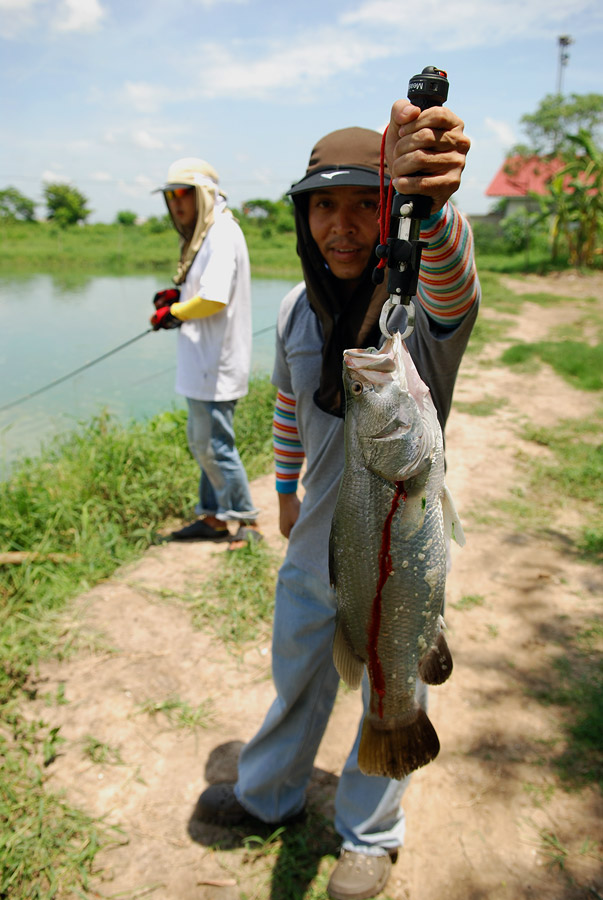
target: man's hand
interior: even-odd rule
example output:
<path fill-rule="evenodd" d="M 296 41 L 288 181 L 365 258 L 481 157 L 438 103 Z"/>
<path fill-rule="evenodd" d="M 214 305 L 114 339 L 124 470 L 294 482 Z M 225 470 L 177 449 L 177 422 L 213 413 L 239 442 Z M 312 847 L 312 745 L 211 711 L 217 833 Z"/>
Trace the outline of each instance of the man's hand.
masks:
<path fill-rule="evenodd" d="M 170 306 L 174 303 L 179 301 L 180 294 L 180 290 L 176 288 L 164 290 L 157 292 L 154 296 L 153 301 L 154 307 L 158 310 L 166 306 Z"/>
<path fill-rule="evenodd" d="M 173 329 L 181 326 L 182 322 L 170 313 L 170 306 L 163 306 L 162 308 L 158 309 L 150 319 L 150 323 L 155 331 L 162 329 Z"/>
<path fill-rule="evenodd" d="M 399 193 L 407 195 L 417 194 L 428 196 L 432 199 L 432 214 L 438 211 L 459 188 L 471 140 L 463 133 L 464 123 L 447 107 L 432 107 L 422 111 L 407 100 L 399 100 L 393 105 L 386 140 L 386 156 L 394 187 Z"/>
<path fill-rule="evenodd" d="M 279 509 L 279 526 L 281 534 L 288 539 L 293 527 L 298 519 L 301 505 L 296 493 L 282 494 L 278 493 Z"/>

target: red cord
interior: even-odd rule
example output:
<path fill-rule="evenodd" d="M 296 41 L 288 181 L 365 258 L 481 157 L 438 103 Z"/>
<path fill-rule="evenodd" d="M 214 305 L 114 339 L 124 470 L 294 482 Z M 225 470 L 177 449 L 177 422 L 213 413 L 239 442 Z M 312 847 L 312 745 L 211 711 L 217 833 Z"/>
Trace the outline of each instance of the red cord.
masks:
<path fill-rule="evenodd" d="M 391 210 L 393 195 L 393 184 L 391 179 L 388 187 L 387 200 L 385 197 L 384 172 L 385 164 L 385 147 L 388 125 L 384 131 L 382 138 L 380 153 L 380 244 L 385 245 L 389 234 L 391 218 Z M 380 258 L 377 269 L 385 268 L 386 262 L 385 258 Z"/>

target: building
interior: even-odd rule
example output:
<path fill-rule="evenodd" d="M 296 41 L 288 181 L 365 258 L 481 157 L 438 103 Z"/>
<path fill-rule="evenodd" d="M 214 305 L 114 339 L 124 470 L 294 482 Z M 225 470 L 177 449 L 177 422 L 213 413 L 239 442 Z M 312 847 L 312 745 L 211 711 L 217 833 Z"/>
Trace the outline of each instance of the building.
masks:
<path fill-rule="evenodd" d="M 525 157 L 517 155 L 506 159 L 485 192 L 485 196 L 508 199 L 508 204 L 505 215 L 511 215 L 519 209 L 537 210 L 538 202 L 529 194 L 545 195 L 547 181 L 566 164 L 561 159 L 544 159 L 537 156 Z"/>

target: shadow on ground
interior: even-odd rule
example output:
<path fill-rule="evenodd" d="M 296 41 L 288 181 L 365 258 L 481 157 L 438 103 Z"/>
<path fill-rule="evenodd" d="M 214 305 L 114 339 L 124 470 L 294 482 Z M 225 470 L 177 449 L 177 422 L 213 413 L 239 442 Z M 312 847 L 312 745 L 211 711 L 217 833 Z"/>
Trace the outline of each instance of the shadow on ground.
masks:
<path fill-rule="evenodd" d="M 196 843 L 223 851 L 245 848 L 243 863 L 253 864 L 255 873 L 264 859 L 271 883 L 269 900 L 303 900 L 311 883 L 315 883 L 323 857 L 336 857 L 339 850 L 340 840 L 334 829 L 331 818 L 338 778 L 331 773 L 315 768 L 308 791 L 308 804 L 299 820 L 283 826 L 252 820 L 239 826 L 227 828 L 204 823 L 198 818 L 196 805 L 188 821 L 188 834 Z M 236 781 L 238 756 L 243 746 L 241 741 L 231 741 L 214 748 L 208 757 L 205 774 L 208 784 Z"/>

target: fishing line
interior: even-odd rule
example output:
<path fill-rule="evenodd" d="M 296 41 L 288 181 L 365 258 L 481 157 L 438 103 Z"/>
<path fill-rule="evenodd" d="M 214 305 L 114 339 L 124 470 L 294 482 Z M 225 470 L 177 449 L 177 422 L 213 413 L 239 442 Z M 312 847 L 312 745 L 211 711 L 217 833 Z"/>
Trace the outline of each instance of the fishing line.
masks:
<path fill-rule="evenodd" d="M 36 390 L 20 397 L 4 405 L 0 406 L 0 413 L 19 405 L 32 398 L 66 381 L 137 341 L 155 329 L 150 328 L 109 351 L 85 364 Z M 276 328 L 274 324 L 253 333 L 252 337 L 258 336 Z"/>

